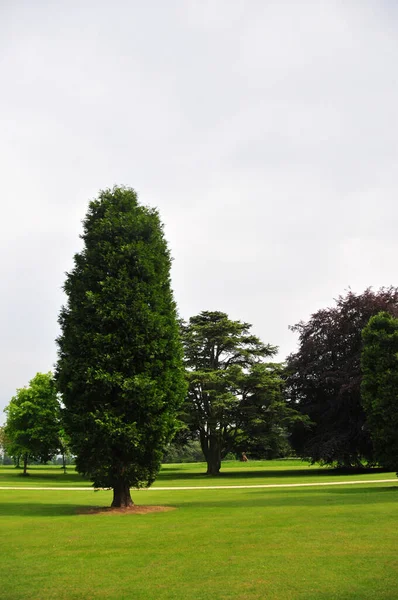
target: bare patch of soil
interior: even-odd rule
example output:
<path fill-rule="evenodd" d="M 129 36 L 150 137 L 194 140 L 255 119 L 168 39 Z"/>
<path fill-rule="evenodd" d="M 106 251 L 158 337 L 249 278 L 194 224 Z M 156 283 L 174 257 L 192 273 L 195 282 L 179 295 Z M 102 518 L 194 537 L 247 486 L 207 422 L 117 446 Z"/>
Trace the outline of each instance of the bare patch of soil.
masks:
<path fill-rule="evenodd" d="M 141 514 L 145 514 L 157 512 L 166 512 L 176 510 L 176 507 L 168 506 L 144 505 L 135 505 L 125 508 L 101 507 L 93 507 L 81 508 L 78 510 L 78 514 L 123 514 L 128 515 Z"/>

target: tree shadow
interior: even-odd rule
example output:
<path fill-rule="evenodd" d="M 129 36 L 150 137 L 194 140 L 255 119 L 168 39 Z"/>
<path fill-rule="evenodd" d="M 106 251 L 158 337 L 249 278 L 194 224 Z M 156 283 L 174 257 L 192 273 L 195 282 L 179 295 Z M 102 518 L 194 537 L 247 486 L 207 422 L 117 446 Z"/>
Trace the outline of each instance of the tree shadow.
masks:
<path fill-rule="evenodd" d="M 14 502 L 0 502 L 0 519 L 6 517 L 18 517 L 22 518 L 27 517 L 41 517 L 76 516 L 83 505 L 73 504 L 43 503 L 37 503 L 29 501 L 29 502 L 25 504 Z"/>
<path fill-rule="evenodd" d="M 7 484 L 12 485 L 9 482 L 15 478 L 15 482 L 20 482 L 22 478 L 27 479 L 27 484 L 38 483 L 49 484 L 52 482 L 56 485 L 64 485 L 79 486 L 80 484 L 84 484 L 89 487 L 92 483 L 77 473 L 70 473 L 63 474 L 62 472 L 56 473 L 44 473 L 39 470 L 33 471 L 29 469 L 26 478 L 21 472 L 17 471 L 13 473 L 0 473 L 0 485 L 2 480 L 7 480 Z"/>
<path fill-rule="evenodd" d="M 373 504 L 382 503 L 396 503 L 398 499 L 398 484 L 397 486 L 367 487 L 348 486 L 343 488 L 330 487 L 326 488 L 288 488 L 267 490 L 263 489 L 254 489 L 238 490 L 245 493 L 237 498 L 234 494 L 223 495 L 228 491 L 228 486 L 223 490 L 217 490 L 217 495 L 210 500 L 201 497 L 203 491 L 199 491 L 195 499 L 179 502 L 177 491 L 174 498 L 172 506 L 180 509 L 189 508 L 196 508 L 201 509 L 197 516 L 204 518 L 208 510 L 216 508 L 226 508 L 239 511 L 244 514 L 248 508 L 287 507 L 324 507 Z M 92 511 L 96 511 L 109 508 L 109 502 L 101 505 L 30 502 L 24 503 L 13 501 L 11 497 L 9 502 L 0 502 L 0 518 L 11 517 L 26 518 L 66 517 L 81 516 Z M 215 518 L 214 512 L 210 518 Z"/>
<path fill-rule="evenodd" d="M 376 485 L 373 487 L 365 487 L 367 488 L 361 487 L 353 486 L 349 489 L 346 488 L 342 489 L 338 489 L 334 488 L 328 489 L 328 492 L 339 495 L 340 494 L 346 494 L 348 491 L 351 495 L 360 494 L 372 494 L 377 493 L 390 492 L 393 494 L 398 494 L 398 485 L 387 486 L 379 487 Z M 394 499 L 397 500 L 397 498 Z"/>
<path fill-rule="evenodd" d="M 23 504 L 12 502 L 2 502 L 0 505 L 0 524 L 2 518 L 10 517 L 27 518 L 77 517 L 87 516 L 91 518 L 96 515 L 109 515 L 144 514 L 173 511 L 177 506 L 168 504 L 164 505 L 159 503 L 154 504 L 144 503 L 136 503 L 131 511 L 123 509 L 112 509 L 109 502 L 103 505 L 87 504 L 58 504 L 29 502 L 29 504 Z"/>
<path fill-rule="evenodd" d="M 186 473 L 182 472 L 177 469 L 172 469 L 160 472 L 155 482 L 175 480 L 203 480 L 216 483 L 225 479 L 243 479 L 274 478 L 279 479 L 297 477 L 337 477 L 343 475 L 370 474 L 382 473 L 387 471 L 379 468 L 363 469 L 350 469 L 316 468 L 292 468 L 294 469 L 279 470 L 275 469 L 249 470 L 238 469 L 234 471 L 221 471 L 218 475 L 214 476 L 207 475 L 203 472 L 197 473 Z"/>

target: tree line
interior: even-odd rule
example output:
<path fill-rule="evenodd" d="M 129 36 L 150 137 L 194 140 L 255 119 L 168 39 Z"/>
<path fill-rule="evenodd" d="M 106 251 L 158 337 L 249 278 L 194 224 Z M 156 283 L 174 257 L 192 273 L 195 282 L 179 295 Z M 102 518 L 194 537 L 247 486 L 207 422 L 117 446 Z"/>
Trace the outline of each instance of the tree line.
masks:
<path fill-rule="evenodd" d="M 283 364 L 273 361 L 278 349 L 252 334 L 250 323 L 231 320 L 225 312 L 204 311 L 185 322 L 179 319 L 170 283 L 171 258 L 157 210 L 139 204 L 136 192 L 128 187 L 103 191 L 91 202 L 83 225 L 83 250 L 74 256 L 74 267 L 65 280 L 66 303 L 60 314 L 61 333 L 57 341 L 58 357 L 55 374 L 37 374 L 26 388 L 19 389 L 6 408 L 7 422 L 1 433 L 1 445 L 13 456 L 22 458 L 25 474 L 28 460 L 37 459 L 45 462 L 57 453 L 73 452 L 77 470 L 91 479 L 96 487 L 113 487 L 113 506 L 132 506 L 130 488 L 148 486 L 154 481 L 167 448 L 200 443 L 209 475 L 218 475 L 224 456 L 245 453 L 250 457 L 279 456 L 292 452 L 311 461 L 346 467 L 377 464 L 396 470 L 398 457 L 397 427 L 398 423 L 398 288 L 367 289 L 361 295 L 350 292 L 338 298 L 333 306 L 314 313 L 307 322 L 300 322 L 291 328 L 298 334 L 298 348 Z"/>

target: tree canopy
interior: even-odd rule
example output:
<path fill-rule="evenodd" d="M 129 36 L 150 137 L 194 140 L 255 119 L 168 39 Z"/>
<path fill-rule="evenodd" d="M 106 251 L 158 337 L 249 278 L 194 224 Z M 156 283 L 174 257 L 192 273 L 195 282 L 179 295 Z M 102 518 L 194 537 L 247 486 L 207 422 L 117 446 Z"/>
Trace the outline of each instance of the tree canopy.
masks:
<path fill-rule="evenodd" d="M 16 394 L 5 409 L 7 420 L 4 429 L 4 442 L 5 448 L 10 455 L 23 457 L 25 475 L 28 459 L 37 459 L 46 462 L 59 450 L 59 403 L 57 397 L 57 390 L 52 373 L 43 374 L 39 373 L 30 381 L 28 386 L 17 390 Z"/>
<path fill-rule="evenodd" d="M 68 300 L 60 315 L 61 334 L 58 339 L 59 353 L 57 377 L 64 404 L 63 419 L 66 432 L 69 436 L 72 451 L 77 455 L 76 464 L 78 471 L 90 477 L 96 487 L 112 487 L 114 491 L 113 506 L 131 506 L 130 487 L 148 486 L 153 482 L 160 466 L 164 447 L 174 433 L 176 412 L 184 398 L 186 389 L 176 309 L 170 284 L 170 257 L 157 211 L 139 204 L 136 192 L 129 188 L 116 187 L 101 192 L 90 204 L 83 226 L 84 249 L 74 257 L 74 268 L 67 276 L 64 287 Z"/>
<path fill-rule="evenodd" d="M 231 321 L 225 313 L 205 311 L 182 324 L 182 335 L 185 352 L 185 362 L 189 387 L 188 395 L 184 407 L 184 419 L 188 429 L 198 435 L 207 464 L 207 474 L 216 475 L 220 472 L 221 460 L 231 451 L 247 450 L 249 443 L 264 442 L 264 434 L 280 435 L 281 427 L 294 412 L 289 410 L 283 402 L 281 395 L 282 378 L 280 366 L 264 361 L 276 354 L 276 348 L 262 342 L 250 332 L 251 325 L 240 321 Z"/>
<path fill-rule="evenodd" d="M 369 432 L 374 446 L 375 458 L 380 465 L 388 469 L 398 471 L 398 330 L 398 319 L 386 312 L 382 312 L 371 318 L 362 333 L 363 340 L 362 363 L 362 371 L 363 375 L 361 387 L 362 395 L 362 401 L 366 416 L 366 427 Z"/>
<path fill-rule="evenodd" d="M 363 460 L 371 462 L 373 458 L 373 449 L 369 432 L 364 425 L 366 420 L 361 401 L 361 368 L 362 330 L 372 316 L 383 310 L 396 314 L 398 310 L 398 289 L 390 287 L 374 291 L 369 288 L 361 294 L 356 294 L 350 291 L 344 296 L 339 296 L 334 306 L 320 310 L 313 314 L 307 323 L 301 322 L 291 328 L 299 334 L 299 350 L 288 358 L 287 396 L 292 406 L 297 408 L 311 419 L 313 425 L 312 429 L 297 427 L 292 439 L 297 452 L 303 457 L 329 464 L 335 464 L 348 467 L 360 465 Z"/>

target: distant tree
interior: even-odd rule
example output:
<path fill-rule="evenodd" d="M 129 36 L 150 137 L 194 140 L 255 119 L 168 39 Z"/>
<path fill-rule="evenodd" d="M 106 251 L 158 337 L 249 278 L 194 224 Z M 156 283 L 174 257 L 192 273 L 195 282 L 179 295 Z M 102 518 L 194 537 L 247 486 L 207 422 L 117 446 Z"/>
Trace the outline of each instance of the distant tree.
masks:
<path fill-rule="evenodd" d="M 3 452 L 5 448 L 5 434 L 4 427 L 2 426 L 0 426 L 0 451 L 2 451 Z"/>
<path fill-rule="evenodd" d="M 6 446 L 6 440 L 5 431 L 3 426 L 0 426 L 0 452 L 2 464 L 6 464 L 4 462 L 6 455 L 7 457 Z"/>
<path fill-rule="evenodd" d="M 374 291 L 369 288 L 361 294 L 356 294 L 351 291 L 337 299 L 335 306 L 320 310 L 313 314 L 307 323 L 301 322 L 290 329 L 299 334 L 299 350 L 288 357 L 287 394 L 292 407 L 297 407 L 303 414 L 308 415 L 314 425 L 310 429 L 297 426 L 292 437 L 294 447 L 301 456 L 312 460 L 347 467 L 360 466 L 363 460 L 373 462 L 373 450 L 369 432 L 365 427 L 365 416 L 361 401 L 361 372 L 362 330 L 372 316 L 383 310 L 394 314 L 398 314 L 398 288 L 390 287 Z"/>
<path fill-rule="evenodd" d="M 1 464 L 6 465 L 10 465 L 14 462 L 11 456 L 8 454 L 7 449 L 9 445 L 6 435 L 4 426 L 0 426 L 0 456 Z"/>
<path fill-rule="evenodd" d="M 184 398 L 186 390 L 178 323 L 170 282 L 170 257 L 157 211 L 140 205 L 133 189 L 116 187 L 101 192 L 90 204 L 84 221 L 83 250 L 74 257 L 74 268 L 67 276 L 64 288 L 68 300 L 60 315 L 61 335 L 58 340 L 59 352 L 57 379 L 64 403 L 63 418 L 65 430 L 70 437 L 71 450 L 76 456 L 76 469 L 92 480 L 95 487 L 113 487 L 113 507 L 132 506 L 130 487 L 148 486 L 153 482 L 160 466 L 164 448 L 174 434 L 176 412 Z"/>
<path fill-rule="evenodd" d="M 4 452 L 3 455 L 2 464 L 5 465 L 13 465 L 14 463 L 14 462 L 11 456 L 6 452 Z"/>
<path fill-rule="evenodd" d="M 62 459 L 62 467 L 65 475 L 66 472 L 66 467 L 68 459 L 70 460 L 70 438 L 67 434 L 64 427 L 63 428 L 62 423 L 59 430 L 59 449 Z"/>
<path fill-rule="evenodd" d="M 46 463 L 59 449 L 59 403 L 57 397 L 57 391 L 52 373 L 43 374 L 39 373 L 29 382 L 29 386 L 19 389 L 6 408 L 7 421 L 4 429 L 5 447 L 10 456 L 23 457 L 24 468 L 23 472 L 26 476 L 28 461 L 34 459 Z"/>
<path fill-rule="evenodd" d="M 362 371 L 363 375 L 361 388 L 363 405 L 366 416 L 366 427 L 370 433 L 374 447 L 375 457 L 379 464 L 388 469 L 398 471 L 398 319 L 385 312 L 372 317 L 362 333 L 364 344 L 362 354 Z"/>
<path fill-rule="evenodd" d="M 264 435 L 264 431 L 283 425 L 295 411 L 287 409 L 281 398 L 281 367 L 263 360 L 276 354 L 276 348 L 262 343 L 258 338 L 250 333 L 251 324 L 230 320 L 225 313 L 205 311 L 182 324 L 182 332 L 189 389 L 187 398 L 183 408 L 183 418 L 188 430 L 199 437 L 201 447 L 207 463 L 207 474 L 215 475 L 219 474 L 222 459 L 230 452 L 247 450 L 249 442 Z"/>
<path fill-rule="evenodd" d="M 189 440 L 184 444 L 178 444 L 172 443 L 167 446 L 162 463 L 189 463 L 202 462 L 205 460 L 200 444 L 199 440 Z"/>

